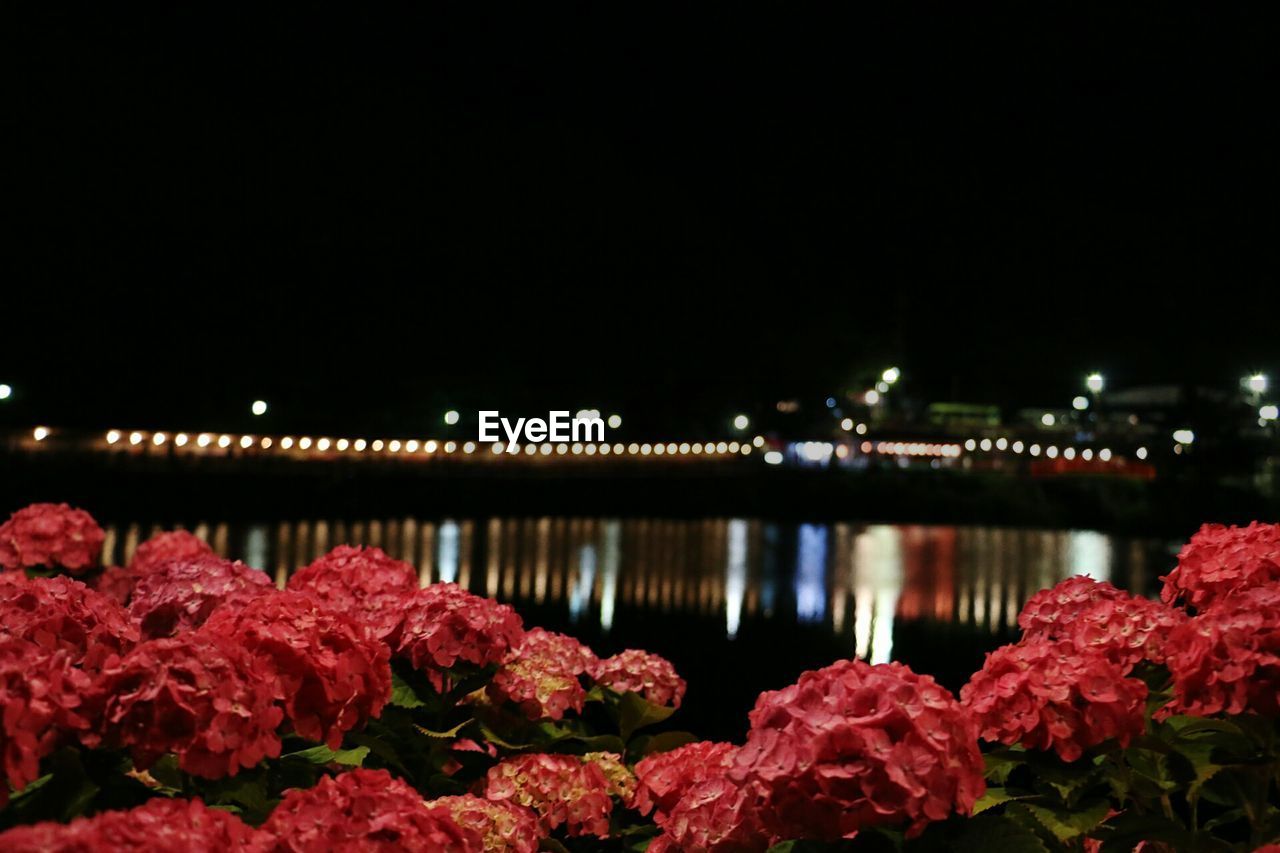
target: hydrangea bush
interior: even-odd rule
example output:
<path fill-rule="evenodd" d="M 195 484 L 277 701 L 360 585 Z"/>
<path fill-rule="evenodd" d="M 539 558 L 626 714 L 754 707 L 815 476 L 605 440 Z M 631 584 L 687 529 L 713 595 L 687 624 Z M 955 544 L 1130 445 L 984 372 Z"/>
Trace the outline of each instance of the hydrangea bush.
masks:
<path fill-rule="evenodd" d="M 414 568 L 374 548 L 339 547 L 294 574 L 283 591 L 254 569 L 222 559 L 191 533 L 165 532 L 142 544 L 127 567 L 100 567 L 102 530 L 86 512 L 61 504 L 39 504 L 17 511 L 0 530 L 0 851 L 532 851 L 601 850 L 688 853 L 782 851 L 1250 851 L 1280 842 L 1280 532 L 1275 525 L 1206 526 L 1186 545 L 1157 602 L 1078 576 L 1032 596 L 1018 618 L 1022 639 L 993 651 L 958 696 L 904 665 L 841 660 L 758 697 L 742 744 L 701 741 L 669 726 L 687 688 L 670 661 L 636 648 L 603 659 L 572 637 L 525 625 L 515 609 L 447 583 L 420 587 Z"/>

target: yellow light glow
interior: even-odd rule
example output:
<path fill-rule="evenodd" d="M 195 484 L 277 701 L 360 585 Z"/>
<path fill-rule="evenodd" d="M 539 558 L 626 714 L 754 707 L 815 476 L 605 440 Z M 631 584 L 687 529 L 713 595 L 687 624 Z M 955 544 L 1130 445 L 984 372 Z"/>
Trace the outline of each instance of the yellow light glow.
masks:
<path fill-rule="evenodd" d="M 357 452 L 362 452 L 366 449 L 368 445 L 365 439 L 360 438 L 353 441 L 353 449 Z"/>
<path fill-rule="evenodd" d="M 323 452 L 327 451 L 331 448 L 331 443 L 330 439 L 326 437 L 323 437 L 317 440 L 316 445 L 318 451 Z"/>
<path fill-rule="evenodd" d="M 248 449 L 254 442 L 253 436 L 246 435 L 241 437 L 240 444 L 241 448 Z"/>
<path fill-rule="evenodd" d="M 268 449 L 272 447 L 273 442 L 270 437 L 263 437 L 260 442 L 260 446 L 264 449 Z"/>
<path fill-rule="evenodd" d="M 371 451 L 376 452 L 380 452 L 384 449 L 385 445 L 384 441 L 380 439 L 375 439 L 370 446 Z"/>
<path fill-rule="evenodd" d="M 217 443 L 218 447 L 225 449 L 231 446 L 232 438 L 228 435 L 224 434 L 219 436 Z"/>
<path fill-rule="evenodd" d="M 181 447 L 186 445 L 189 441 L 189 437 L 184 433 L 180 433 L 175 436 L 174 442 L 177 446 Z"/>
<path fill-rule="evenodd" d="M 620 416 L 615 414 L 609 416 L 607 423 L 609 428 L 616 429 L 621 426 L 622 420 Z"/>
<path fill-rule="evenodd" d="M 120 432 L 117 430 L 110 430 L 106 435 L 106 440 L 108 444 L 114 445 L 120 440 L 121 436 Z"/>
<path fill-rule="evenodd" d="M 205 433 L 201 433 L 197 438 L 197 445 L 202 448 L 207 447 L 212 443 L 212 435 Z"/>
<path fill-rule="evenodd" d="M 463 449 L 464 454 L 470 454 L 474 452 L 476 447 L 474 442 L 469 441 L 464 444 Z"/>
<path fill-rule="evenodd" d="M 286 436 L 281 439 L 280 443 L 280 447 L 285 450 L 289 450 L 293 446 L 294 442 L 293 438 L 289 436 Z"/>
<path fill-rule="evenodd" d="M 444 422 L 448 425 L 454 425 L 458 423 L 459 419 L 459 413 L 454 410 L 448 410 L 444 416 Z"/>
<path fill-rule="evenodd" d="M 163 432 L 158 432 L 153 434 L 152 439 L 152 443 L 156 446 L 163 445 L 167 439 L 167 435 Z"/>
<path fill-rule="evenodd" d="M 37 442 L 45 440 L 50 435 L 50 431 L 47 427 L 39 426 L 33 430 L 33 437 Z"/>
<path fill-rule="evenodd" d="M 299 439 L 298 444 L 299 449 L 303 450 L 307 450 L 311 447 L 312 443 L 312 439 L 305 436 Z"/>
<path fill-rule="evenodd" d="M 345 438 L 341 438 L 336 441 L 335 445 L 337 450 L 341 452 L 346 451 L 350 445 L 349 440 Z"/>

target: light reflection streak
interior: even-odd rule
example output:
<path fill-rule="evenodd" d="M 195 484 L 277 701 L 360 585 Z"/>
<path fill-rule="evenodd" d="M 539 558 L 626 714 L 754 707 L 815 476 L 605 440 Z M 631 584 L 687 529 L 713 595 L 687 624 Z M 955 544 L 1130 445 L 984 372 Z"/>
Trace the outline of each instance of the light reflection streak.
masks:
<path fill-rule="evenodd" d="M 742 609 L 747 585 L 747 521 L 740 519 L 735 519 L 728 522 L 727 559 L 725 565 L 725 598 L 726 632 L 731 640 L 737 636 L 741 622 Z"/>

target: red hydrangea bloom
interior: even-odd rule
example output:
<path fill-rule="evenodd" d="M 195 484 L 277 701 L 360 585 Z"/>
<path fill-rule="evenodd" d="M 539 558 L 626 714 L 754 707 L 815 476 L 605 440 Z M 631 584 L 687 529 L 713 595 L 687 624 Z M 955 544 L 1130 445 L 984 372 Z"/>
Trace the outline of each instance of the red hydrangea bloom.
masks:
<path fill-rule="evenodd" d="M 1249 712 L 1272 716 L 1280 716 L 1280 581 L 1253 588 L 1217 601 L 1209 610 L 1173 632 L 1168 641 L 1167 665 L 1173 677 L 1175 696 L 1167 711 L 1203 716 L 1220 713 L 1237 714 Z"/>
<path fill-rule="evenodd" d="M 241 609 L 227 608 L 216 610 L 202 630 L 224 634 L 262 659 L 282 684 L 287 717 L 300 736 L 327 743 L 332 749 L 339 749 L 344 733 L 361 726 L 369 719 L 378 717 L 391 694 L 390 650 L 346 615 L 326 609 L 308 595 L 291 592 L 278 592 L 260 597 Z"/>
<path fill-rule="evenodd" d="M 708 776 L 690 787 L 669 814 L 658 815 L 655 820 L 663 831 L 647 848 L 648 853 L 689 853 L 694 850 L 710 853 L 757 853 L 765 850 L 774 839 L 761 824 L 756 806 L 754 789 L 738 785 L 724 774 Z"/>
<path fill-rule="evenodd" d="M 680 678 L 672 664 L 660 656 L 639 650 L 629 649 L 597 663 L 592 674 L 595 681 L 620 693 L 631 692 L 640 694 L 648 701 L 657 705 L 679 708 L 687 686 L 685 680 Z"/>
<path fill-rule="evenodd" d="M 0 807 L 8 802 L 9 786 L 18 791 L 39 777 L 39 760 L 53 751 L 65 733 L 88 728 L 81 705 L 90 680 L 86 674 L 72 666 L 71 658 L 66 651 L 54 651 L 19 638 L 0 637 L 0 755 L 7 784 L 0 780 Z"/>
<path fill-rule="evenodd" d="M 0 585 L 0 634 L 24 639 L 49 649 L 66 651 L 72 664 L 96 672 L 106 663 L 130 650 L 139 641 L 139 634 L 124 608 L 116 602 L 90 589 L 80 582 L 63 576 L 29 579 L 16 575 L 14 581 Z"/>
<path fill-rule="evenodd" d="M 1123 670 L 1102 654 L 1078 648 L 1068 641 L 1026 640 L 1019 644 L 1007 645 L 988 654 L 983 667 L 961 691 L 961 700 L 977 719 L 983 739 L 1038 750 L 1054 749 L 1065 762 L 1079 759 L 1085 750 L 1113 737 L 1124 745 L 1143 731 L 1147 686 L 1138 679 L 1124 676 Z"/>
<path fill-rule="evenodd" d="M 1096 581 L 1086 576 L 1077 576 L 1063 581 L 1052 588 L 1038 592 L 1029 599 L 1017 620 L 1027 639 L 1036 640 L 1068 640 L 1077 646 L 1100 651 L 1127 673 L 1138 663 L 1146 659 L 1155 663 L 1164 663 L 1164 642 L 1171 630 L 1186 620 L 1186 614 L 1161 603 L 1127 593 L 1108 583 Z"/>
<path fill-rule="evenodd" d="M 670 751 L 647 756 L 636 764 L 634 773 L 638 781 L 634 802 L 637 809 L 644 815 L 654 810 L 656 817 L 663 817 L 672 811 L 687 791 L 706 779 L 724 775 L 733 762 L 738 748 L 732 744 L 703 741 L 687 744 Z"/>
<path fill-rule="evenodd" d="M 578 677 L 590 671 L 598 660 L 591 650 L 572 637 L 536 628 L 527 632 L 519 646 L 498 671 L 488 686 L 488 694 L 496 702 L 509 701 L 519 706 L 529 719 L 562 719 L 566 710 L 582 711 L 586 693 Z"/>
<path fill-rule="evenodd" d="M 177 753 L 181 769 L 204 778 L 220 778 L 258 764 L 264 757 L 278 757 L 282 743 L 276 731 L 285 714 L 278 704 L 282 690 L 276 677 L 245 649 L 218 634 L 193 631 L 180 637 L 143 642 L 96 679 L 86 703 L 101 721 L 101 733 L 83 738 L 87 744 L 129 748 L 138 767 L 146 769 L 165 753 Z"/>
<path fill-rule="evenodd" d="M 483 851 L 507 851 L 511 853 L 535 853 L 539 848 L 540 840 L 546 836 L 539 823 L 538 815 L 530 809 L 508 801 L 497 801 L 485 799 L 472 795 L 441 797 L 428 803 L 429 807 L 442 807 L 448 810 L 458 824 L 474 831 L 481 837 Z"/>
<path fill-rule="evenodd" d="M 257 598 L 274 590 L 274 585 L 267 574 L 238 562 L 233 562 L 216 557 L 205 557 L 193 560 L 173 560 L 156 567 L 139 579 L 133 591 L 129 606 L 130 615 L 140 626 L 144 637 L 150 639 L 168 637 L 195 629 L 204 623 L 217 607 L 241 608 Z"/>
<path fill-rule="evenodd" d="M 803 674 L 797 683 L 779 691 L 762 693 L 750 715 L 751 725 L 746 744 L 738 751 L 728 777 L 737 783 L 755 786 L 763 798 L 760 814 L 768 830 L 777 837 L 835 841 L 869 827 L 906 824 L 908 836 L 915 836 L 930 822 L 944 819 L 953 813 L 967 814 L 984 791 L 984 766 L 972 718 L 947 691 L 930 678 L 897 663 L 873 665 L 855 659 Z"/>
<path fill-rule="evenodd" d="M 156 853 L 186 853 L 193 850 L 208 851 L 244 851 L 256 849 L 261 842 L 261 835 L 231 812 L 207 807 L 198 799 L 175 799 L 156 797 L 131 810 L 103 812 L 91 818 L 79 818 L 68 824 L 49 822 L 16 828 L 0 835 L 0 848 L 13 853 L 89 853 L 93 851 L 127 851 L 144 850 Z"/>
<path fill-rule="evenodd" d="M 590 835 L 607 838 L 613 805 L 610 781 L 598 763 L 582 760 L 579 756 L 551 754 L 524 754 L 507 759 L 488 771 L 485 795 L 488 799 L 513 802 L 537 812 L 545 829 L 550 831 L 564 825 L 569 836 Z"/>
<path fill-rule="evenodd" d="M 138 546 L 127 568 L 136 577 L 140 577 L 152 570 L 171 560 L 191 561 L 206 557 L 216 556 L 212 548 L 202 539 L 189 532 L 182 530 L 176 530 L 156 534 Z"/>
<path fill-rule="evenodd" d="M 1177 565 L 1163 580 L 1162 600 L 1171 605 L 1191 606 L 1202 612 L 1219 598 L 1273 581 L 1280 580 L 1280 525 L 1255 522 L 1244 528 L 1217 524 L 1205 524 L 1180 551 Z"/>
<path fill-rule="evenodd" d="M 116 566 L 106 568 L 88 581 L 89 587 L 123 606 L 127 605 L 132 593 L 135 582 L 135 576 L 128 568 Z"/>
<path fill-rule="evenodd" d="M 408 659 L 415 668 L 431 675 L 438 689 L 442 689 L 442 671 L 453 668 L 459 661 L 478 667 L 499 663 L 521 642 L 524 633 L 521 619 L 510 606 L 472 594 L 453 584 L 438 583 L 419 590 L 406 603 L 403 623 L 391 641 L 397 654 Z"/>
<path fill-rule="evenodd" d="M 288 589 L 310 593 L 323 603 L 355 617 L 380 639 L 389 636 L 400 623 L 407 598 L 419 587 L 416 570 L 409 563 L 394 559 L 378 548 L 343 545 L 333 549 L 290 577 Z"/>
<path fill-rule="evenodd" d="M 477 853 L 484 850 L 479 832 L 457 823 L 448 808 L 426 804 L 414 789 L 384 770 L 355 769 L 333 777 L 322 778 L 312 789 L 290 789 L 262 827 L 263 831 L 275 839 L 269 850 L 285 853 L 327 853 L 331 851 L 404 851 Z"/>
<path fill-rule="evenodd" d="M 106 535 L 89 513 L 66 504 L 35 503 L 17 511 L 0 527 L 0 566 L 7 570 L 19 570 L 38 567 L 61 568 L 74 574 L 81 573 L 97 565 Z"/>

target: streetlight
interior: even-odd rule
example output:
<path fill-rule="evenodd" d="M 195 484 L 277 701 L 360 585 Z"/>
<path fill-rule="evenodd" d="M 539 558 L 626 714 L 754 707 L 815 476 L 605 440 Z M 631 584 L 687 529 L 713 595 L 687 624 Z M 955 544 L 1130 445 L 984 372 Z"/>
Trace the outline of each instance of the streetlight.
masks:
<path fill-rule="evenodd" d="M 622 422 L 620 415 L 616 414 L 609 415 L 608 422 L 607 422 L 610 429 L 616 429 L 620 427 Z"/>
<path fill-rule="evenodd" d="M 1102 374 L 1094 371 L 1087 376 L 1085 382 L 1086 386 L 1091 393 L 1096 394 L 1101 393 L 1105 386 L 1105 380 Z"/>
<path fill-rule="evenodd" d="M 1186 428 L 1173 431 L 1173 438 L 1179 445 L 1191 445 L 1195 440 L 1195 436 L 1192 430 Z"/>
<path fill-rule="evenodd" d="M 882 379 L 885 383 L 892 384 L 896 382 L 900 378 L 901 372 L 899 368 L 895 367 L 890 367 L 883 372 Z"/>
<path fill-rule="evenodd" d="M 1245 378 L 1244 383 L 1249 390 L 1254 394 L 1259 395 L 1265 393 L 1268 387 L 1268 377 L 1264 374 L 1260 373 L 1257 373 Z"/>
<path fill-rule="evenodd" d="M 874 389 L 871 389 L 866 392 L 864 396 L 865 403 L 869 406 L 874 406 L 878 404 L 880 400 L 880 392 Z"/>
<path fill-rule="evenodd" d="M 0 400 L 8 399 L 12 396 L 13 388 L 9 385 L 0 383 Z"/>
<path fill-rule="evenodd" d="M 740 431 L 744 430 L 748 427 L 750 422 L 748 417 L 744 414 L 738 414 L 733 421 L 733 426 Z"/>
<path fill-rule="evenodd" d="M 446 425 L 455 425 L 459 420 L 459 413 L 455 410 L 448 410 L 444 416 L 444 421 Z"/>
<path fill-rule="evenodd" d="M 1083 396 L 1076 396 L 1072 402 L 1073 408 L 1078 411 L 1085 411 L 1089 406 L 1089 399 Z"/>
<path fill-rule="evenodd" d="M 262 400 L 254 400 L 251 406 L 251 411 L 254 416 L 261 416 L 265 414 L 268 408 L 268 406 L 266 402 Z"/>

